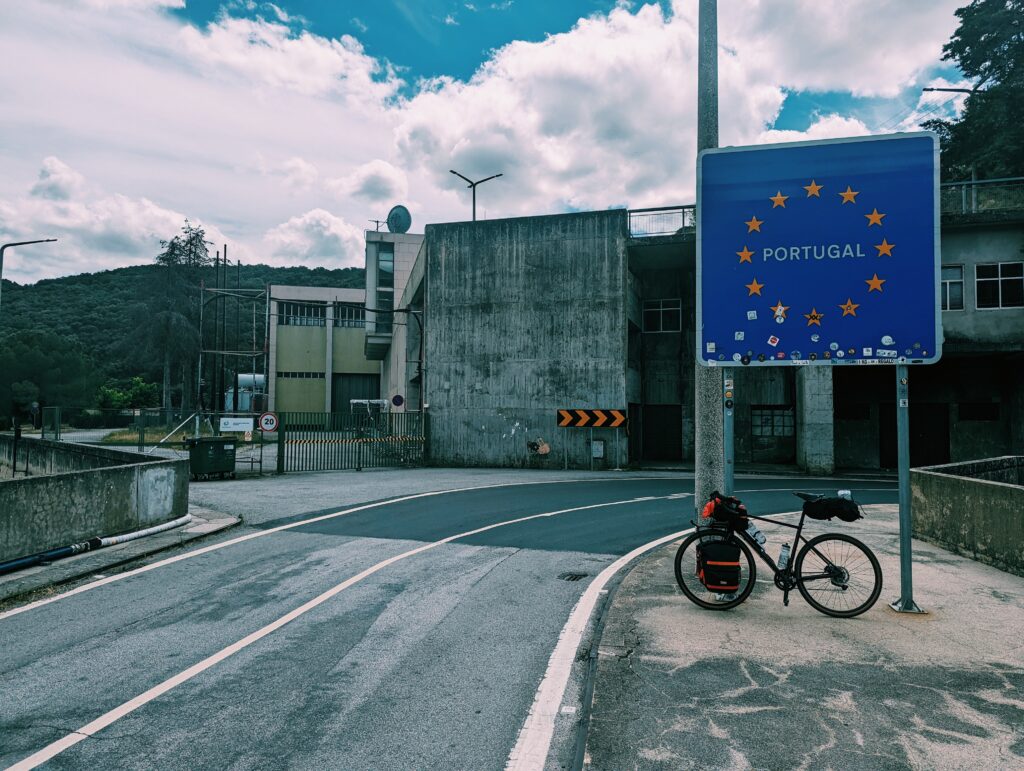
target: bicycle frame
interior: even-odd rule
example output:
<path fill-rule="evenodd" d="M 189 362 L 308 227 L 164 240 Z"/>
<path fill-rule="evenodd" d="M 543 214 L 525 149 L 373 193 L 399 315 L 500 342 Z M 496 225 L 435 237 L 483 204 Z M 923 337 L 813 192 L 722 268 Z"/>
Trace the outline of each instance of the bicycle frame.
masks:
<path fill-rule="evenodd" d="M 780 570 L 776 562 L 760 543 L 747 533 L 746 529 L 740 530 L 728 525 L 727 529 L 738 536 L 750 546 L 753 550 L 772 571 L 774 580 L 786 579 L 793 575 L 793 569 L 799 549 L 804 544 L 809 542 L 802 534 L 806 516 L 802 511 L 798 525 L 766 517 L 754 515 L 747 513 L 747 518 L 785 527 L 796 531 L 793 540 L 787 565 L 784 570 Z M 803 581 L 825 579 L 832 579 L 832 573 L 823 573 L 805 577 Z M 788 581 L 782 580 L 784 605 L 788 606 L 789 585 Z M 827 564 L 832 563 L 816 549 L 812 550 Z"/>

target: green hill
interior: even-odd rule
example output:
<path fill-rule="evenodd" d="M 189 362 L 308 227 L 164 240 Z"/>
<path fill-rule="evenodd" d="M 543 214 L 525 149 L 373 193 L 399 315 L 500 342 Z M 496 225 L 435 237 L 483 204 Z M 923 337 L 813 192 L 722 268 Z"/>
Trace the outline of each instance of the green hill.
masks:
<path fill-rule="evenodd" d="M 0 417 L 6 425 L 10 416 L 32 401 L 53 405 L 93 406 L 98 387 L 109 380 L 125 381 L 137 375 L 149 382 L 160 382 L 161 373 L 152 351 L 140 350 L 144 336 L 140 333 L 149 312 L 146 299 L 160 286 L 161 267 L 153 264 L 45 280 L 25 286 L 4 280 L 0 304 Z M 226 284 L 230 287 L 261 288 L 267 284 L 344 287 L 364 287 L 364 271 L 360 268 L 335 269 L 246 265 L 228 267 Z M 247 305 L 239 333 L 247 348 L 251 343 L 251 306 Z M 202 269 L 203 281 L 209 286 L 215 283 L 214 268 Z M 257 344 L 262 347 L 263 319 L 257 322 Z M 234 304 L 229 300 L 228 320 L 233 326 Z M 229 340 L 234 339 L 234 331 L 229 329 Z"/>

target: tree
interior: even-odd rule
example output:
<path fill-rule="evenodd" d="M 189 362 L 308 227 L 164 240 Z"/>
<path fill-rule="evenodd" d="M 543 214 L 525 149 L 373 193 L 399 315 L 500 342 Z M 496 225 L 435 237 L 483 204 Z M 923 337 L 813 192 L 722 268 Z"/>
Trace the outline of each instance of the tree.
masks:
<path fill-rule="evenodd" d="M 181 374 L 180 393 L 183 407 L 190 389 L 192 365 L 199 353 L 199 300 L 197 296 L 202 270 L 211 265 L 204 229 L 193 225 L 186 218 L 181 234 L 161 242 L 162 251 L 154 261 L 163 268 L 162 280 L 151 286 L 145 309 L 149 321 L 139 328 L 144 329 L 145 349 L 151 356 L 158 356 L 162 375 L 162 405 L 165 410 L 172 407 L 172 372 L 177 371 Z"/>
<path fill-rule="evenodd" d="M 968 96 L 960 119 L 955 121 L 931 120 L 922 125 L 938 133 L 942 146 L 942 174 L 948 180 L 968 179 L 974 173 L 980 178 L 1024 176 L 1024 0 L 975 0 L 955 12 L 961 23 L 943 50 L 943 59 L 955 62 L 965 75 L 975 81 L 974 92 Z"/>

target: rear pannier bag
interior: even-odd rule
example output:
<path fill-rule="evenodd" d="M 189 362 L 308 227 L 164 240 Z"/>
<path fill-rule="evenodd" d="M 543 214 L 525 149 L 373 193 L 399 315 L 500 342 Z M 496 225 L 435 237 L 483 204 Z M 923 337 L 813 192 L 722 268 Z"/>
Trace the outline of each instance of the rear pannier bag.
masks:
<path fill-rule="evenodd" d="M 701 544 L 698 551 L 698 576 L 705 587 L 712 591 L 725 593 L 738 591 L 740 576 L 740 549 L 737 545 L 723 542 L 709 541 Z"/>
<path fill-rule="evenodd" d="M 806 501 L 803 506 L 803 512 L 807 517 L 818 520 L 831 520 L 834 516 L 845 522 L 853 522 L 862 517 L 858 504 L 854 501 L 846 498 L 834 497 L 813 501 Z"/>

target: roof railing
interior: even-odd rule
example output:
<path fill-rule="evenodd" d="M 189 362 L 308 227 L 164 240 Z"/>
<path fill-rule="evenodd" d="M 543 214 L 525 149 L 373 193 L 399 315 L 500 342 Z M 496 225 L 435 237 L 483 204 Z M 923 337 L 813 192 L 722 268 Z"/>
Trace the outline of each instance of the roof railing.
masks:
<path fill-rule="evenodd" d="M 941 213 L 954 215 L 1019 211 L 1024 211 L 1024 177 L 949 182 L 940 184 L 940 203 Z M 629 232 L 630 238 L 642 238 L 695 232 L 696 225 L 695 204 L 676 206 L 633 209 L 628 211 Z"/>

